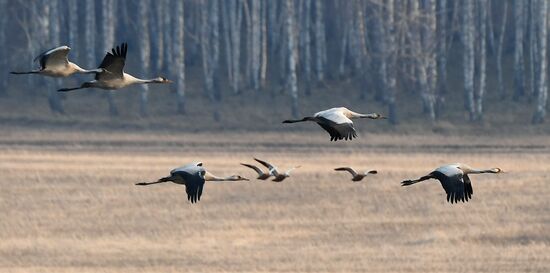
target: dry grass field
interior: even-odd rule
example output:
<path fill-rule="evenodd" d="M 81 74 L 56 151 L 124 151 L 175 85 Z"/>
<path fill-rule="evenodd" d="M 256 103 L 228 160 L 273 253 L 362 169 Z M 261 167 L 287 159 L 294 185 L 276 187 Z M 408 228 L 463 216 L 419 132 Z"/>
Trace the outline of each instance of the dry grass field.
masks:
<path fill-rule="evenodd" d="M 546 136 L 459 137 L 435 135 L 361 134 L 359 139 L 349 142 L 330 143 L 327 135 L 318 128 L 313 135 L 297 132 L 275 133 L 251 133 L 227 132 L 223 134 L 180 132 L 163 132 L 159 133 L 50 131 L 17 128 L 0 130 L 0 272 L 550 272 L 550 139 Z M 200 159 L 213 174 L 224 175 L 238 173 L 253 179 L 254 174 L 237 163 L 251 162 L 253 155 L 271 161 L 283 168 L 302 165 L 289 180 L 279 184 L 258 181 L 207 183 L 201 202 L 188 204 L 183 186 L 172 184 L 138 187 L 133 183 L 163 177 L 172 167 Z M 501 167 L 506 173 L 495 175 L 478 175 L 473 178 L 474 196 L 470 202 L 451 205 L 445 201 L 445 194 L 438 182 L 432 181 L 405 188 L 400 187 L 400 181 L 426 174 L 441 163 L 463 162 L 476 167 Z M 362 183 L 351 183 L 347 174 L 331 171 L 342 165 L 377 169 L 379 174 Z"/>

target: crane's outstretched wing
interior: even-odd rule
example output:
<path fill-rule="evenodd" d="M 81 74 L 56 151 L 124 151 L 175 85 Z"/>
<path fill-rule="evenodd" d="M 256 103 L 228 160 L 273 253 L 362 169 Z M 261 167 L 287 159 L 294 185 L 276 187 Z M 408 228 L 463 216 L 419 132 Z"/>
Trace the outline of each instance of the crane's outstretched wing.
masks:
<path fill-rule="evenodd" d="M 341 168 L 336 168 L 333 170 L 340 171 L 347 171 L 352 174 L 353 177 L 357 176 L 357 172 L 351 168 L 349 167 L 339 167 Z"/>
<path fill-rule="evenodd" d="M 242 163 L 239 163 L 242 165 L 252 169 L 257 172 L 258 175 L 260 175 L 264 174 L 264 172 L 256 166 L 254 165 Z"/>
<path fill-rule="evenodd" d="M 276 167 L 273 165 L 265 161 L 255 158 L 254 158 L 255 160 L 263 165 L 268 168 L 271 173 L 275 176 L 278 176 L 279 174 Z"/>
<path fill-rule="evenodd" d="M 107 71 L 97 73 L 95 79 L 101 81 L 113 79 L 118 78 L 123 78 L 123 71 L 125 63 L 127 52 L 127 43 L 123 43 L 117 47 L 112 49 L 112 52 L 108 52 L 102 61 L 98 68 L 102 68 Z"/>
<path fill-rule="evenodd" d="M 350 119 L 350 122 L 341 123 L 337 123 L 333 121 L 323 117 L 316 117 L 320 120 L 317 123 L 326 131 L 328 132 L 331 138 L 331 141 L 335 141 L 344 139 L 347 140 L 351 140 L 357 136 L 357 134 L 353 124 Z"/>
<path fill-rule="evenodd" d="M 458 175 L 454 176 L 442 176 L 437 178 L 441 183 L 447 195 L 447 201 L 452 203 L 456 203 L 460 201 L 467 202 L 472 197 L 473 191 L 469 177 L 466 175 Z"/>
<path fill-rule="evenodd" d="M 70 50 L 69 46 L 61 46 L 59 47 L 53 48 L 42 53 L 35 58 L 34 61 L 39 61 L 41 69 L 43 69 L 46 67 L 64 66 L 69 63 L 67 57 Z"/>

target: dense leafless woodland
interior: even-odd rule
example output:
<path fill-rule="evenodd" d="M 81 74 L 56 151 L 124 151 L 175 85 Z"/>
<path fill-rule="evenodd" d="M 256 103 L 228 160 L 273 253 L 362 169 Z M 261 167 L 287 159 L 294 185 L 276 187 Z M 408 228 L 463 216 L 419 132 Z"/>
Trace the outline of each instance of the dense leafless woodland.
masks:
<path fill-rule="evenodd" d="M 446 111 L 447 97 L 453 92 L 463 92 L 464 110 L 471 121 L 483 120 L 487 93 L 497 93 L 500 99 L 514 101 L 532 109 L 532 123 L 542 123 L 546 117 L 548 90 L 547 69 L 548 9 L 550 5 L 546 0 L 319 0 L 286 0 L 282 1 L 252 0 L 145 0 L 131 1 L 109 0 L 85 1 L 65 0 L 32 1 L 24 0 L 0 0 L 0 88 L 4 96 L 13 95 L 9 91 L 14 79 L 8 76 L 8 70 L 33 66 L 32 59 L 43 50 L 63 44 L 72 46 L 71 59 L 87 67 L 95 67 L 104 53 L 117 43 L 128 41 L 134 49 L 134 65 L 140 64 L 139 72 L 149 75 L 162 74 L 174 80 L 173 95 L 178 104 L 173 113 L 186 114 L 186 81 L 201 81 L 204 95 L 215 105 L 222 104 L 224 96 L 267 92 L 273 89 L 283 89 L 290 99 L 289 112 L 299 116 L 300 100 L 314 99 L 316 88 L 327 82 L 354 81 L 358 97 L 386 104 L 391 123 L 397 124 L 400 118 L 396 102 L 404 93 L 414 94 L 422 104 L 426 119 L 435 121 Z M 60 81 L 27 76 L 29 89 L 48 83 L 50 110 L 64 114 L 63 101 L 55 91 Z M 143 86 L 135 89 L 140 95 L 140 115 L 148 115 L 148 86 Z M 120 106 L 114 102 L 116 92 L 106 92 L 105 99 L 111 115 L 118 115 Z M 191 69 L 201 71 L 201 79 L 190 79 L 185 72 Z M 447 75 L 450 66 L 461 68 L 458 75 Z M 494 88 L 488 88 L 488 78 L 495 79 Z M 508 82 L 503 74 L 514 75 Z M 215 111 L 215 120 L 221 115 Z"/>

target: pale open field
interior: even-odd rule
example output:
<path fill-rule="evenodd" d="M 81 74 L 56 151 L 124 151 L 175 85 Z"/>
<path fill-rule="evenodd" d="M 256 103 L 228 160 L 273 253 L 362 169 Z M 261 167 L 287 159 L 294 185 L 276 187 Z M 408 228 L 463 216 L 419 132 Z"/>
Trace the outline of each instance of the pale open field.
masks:
<path fill-rule="evenodd" d="M 61 132 L 26 129 L 6 130 L 0 131 L 0 272 L 550 272 L 550 139 L 546 136 L 520 137 L 470 137 L 361 134 L 359 139 L 349 142 L 330 143 L 326 134 L 319 129 L 311 136 L 301 132 L 201 134 L 169 132 L 159 133 L 124 133 Z M 154 179 L 166 175 L 171 168 L 200 159 L 211 172 L 220 175 L 238 173 L 253 178 L 253 173 L 237 163 L 252 161 L 252 155 L 272 161 L 282 168 L 302 165 L 291 179 L 281 183 L 250 182 L 207 184 L 201 201 L 197 204 L 188 204 L 183 186 L 171 184 L 142 187 L 133 186 L 135 182 Z M 508 173 L 496 175 L 479 175 L 473 178 L 474 197 L 469 203 L 453 205 L 447 203 L 442 189 L 436 180 L 405 188 L 400 187 L 400 180 L 422 176 L 441 163 L 464 162 L 476 167 L 500 167 Z M 351 183 L 347 175 L 331 170 L 342 165 L 377 169 L 380 173 L 364 183 Z"/>

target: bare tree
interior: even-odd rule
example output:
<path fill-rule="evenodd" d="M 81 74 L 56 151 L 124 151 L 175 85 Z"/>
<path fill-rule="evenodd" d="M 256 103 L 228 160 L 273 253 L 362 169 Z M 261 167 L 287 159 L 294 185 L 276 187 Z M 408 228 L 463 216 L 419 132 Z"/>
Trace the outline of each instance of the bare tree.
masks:
<path fill-rule="evenodd" d="M 299 116 L 298 93 L 297 79 L 296 68 L 298 55 L 294 33 L 295 33 L 295 19 L 294 0 L 285 0 L 285 18 L 286 48 L 288 69 L 287 70 L 287 85 L 290 92 L 291 102 L 291 108 L 292 114 L 295 118 Z"/>
<path fill-rule="evenodd" d="M 60 40 L 60 36 L 59 9 L 58 0 L 50 0 L 45 6 L 45 11 L 49 16 L 48 22 L 49 38 L 49 42 L 54 45 L 58 45 Z M 52 85 L 51 82 L 59 84 L 59 80 L 55 79 L 49 82 L 48 85 L 49 94 L 48 99 L 50 106 L 50 108 L 53 112 L 63 114 L 65 113 L 61 100 L 60 96 L 56 90 L 56 86 Z"/>
<path fill-rule="evenodd" d="M 116 10 L 115 1 L 113 0 L 102 0 L 101 4 L 102 24 L 100 24 L 102 36 L 102 48 L 106 51 L 113 47 L 115 43 L 114 39 L 115 35 L 115 31 L 114 27 L 116 26 L 114 12 Z M 114 95 L 114 91 L 107 91 L 107 99 L 109 107 L 109 112 L 111 116 L 116 116 L 119 114 L 118 109 L 115 102 Z"/>
<path fill-rule="evenodd" d="M 316 55 L 315 59 L 316 63 L 315 68 L 316 76 L 318 81 L 324 81 L 325 67 L 327 59 L 326 54 L 326 43 L 324 19 L 324 14 L 323 1 L 315 1 L 315 24 L 314 28 L 315 36 L 315 41 Z"/>
<path fill-rule="evenodd" d="M 470 120 L 475 120 L 474 95 L 475 56 L 475 45 L 474 36 L 475 32 L 474 19 L 474 5 L 473 0 L 464 0 L 462 10 L 463 21 L 462 22 L 462 32 L 463 54 L 463 71 L 464 79 L 465 101 L 465 106 L 470 116 Z"/>
<path fill-rule="evenodd" d="M 548 95 L 547 66 L 548 59 L 547 61 L 548 17 L 548 2 L 545 0 L 536 0 L 537 8 L 536 32 L 537 36 L 537 44 L 538 48 L 537 53 L 538 55 L 536 67 L 537 100 L 536 105 L 536 109 L 532 119 L 532 124 L 539 124 L 544 122 L 546 115 L 547 99 Z"/>
<path fill-rule="evenodd" d="M 312 0 L 304 0 L 300 3 L 304 6 L 302 7 L 301 24 L 301 35 L 299 36 L 300 40 L 300 52 L 303 54 L 300 54 L 302 58 L 301 65 L 303 76 L 303 80 L 305 84 L 305 93 L 308 97 L 311 93 L 311 63 L 312 65 L 311 56 L 311 4 Z"/>
<path fill-rule="evenodd" d="M 447 23 L 448 12 L 447 7 L 447 0 L 437 0 L 436 26 L 437 46 L 436 63 L 437 61 L 437 79 L 435 113 L 435 117 L 438 118 L 441 116 L 443 108 L 444 108 L 445 96 L 447 92 L 447 38 L 448 34 L 447 33 L 448 24 Z"/>
<path fill-rule="evenodd" d="M 479 33 L 477 36 L 477 49 L 478 53 L 476 57 L 477 65 L 476 74 L 479 75 L 478 80 L 477 88 L 474 94 L 474 120 L 481 120 L 483 117 L 483 99 L 486 87 L 486 65 L 487 57 L 486 51 L 487 47 L 486 43 L 487 39 L 487 6 L 488 0 L 479 0 L 477 2 L 478 8 L 477 6 L 478 16 L 475 17 L 478 19 L 478 23 L 477 28 Z"/>
<path fill-rule="evenodd" d="M 185 114 L 185 58 L 184 35 L 184 5 L 183 1 L 177 0 L 173 0 L 173 9 L 171 10 L 175 13 L 172 16 L 174 31 L 174 38 L 173 52 L 176 74 L 175 84 L 177 99 L 176 97 L 177 105 L 177 114 Z"/>
<path fill-rule="evenodd" d="M 395 23 L 394 0 L 386 0 L 384 6 L 385 11 L 384 16 L 386 22 L 384 31 L 386 40 L 385 46 L 386 46 L 384 57 L 386 60 L 387 68 L 384 86 L 386 90 L 385 102 L 388 104 L 389 119 L 390 123 L 397 124 L 398 122 L 396 104 L 396 92 L 397 94 L 396 85 L 396 55 L 397 51 L 396 44 L 396 28 Z"/>
<path fill-rule="evenodd" d="M 524 33 L 524 5 L 526 5 L 527 1 L 519 0 L 514 0 L 514 18 L 515 22 L 514 55 L 514 85 L 515 89 L 513 99 L 517 100 L 525 94 L 524 65 L 524 55 L 523 51 Z"/>
<path fill-rule="evenodd" d="M 251 25 L 249 35 L 248 52 L 250 57 L 250 66 L 247 68 L 251 71 L 248 73 L 250 77 L 249 81 L 254 91 L 259 91 L 260 86 L 261 52 L 261 26 L 260 22 L 261 12 L 261 0 L 251 0 L 250 15 L 251 20 Z"/>
<path fill-rule="evenodd" d="M 498 91 L 501 97 L 501 98 L 505 98 L 506 94 L 503 81 L 502 62 L 503 51 L 504 47 L 504 38 L 506 33 L 506 29 L 508 13 L 508 3 L 506 0 L 504 3 L 502 14 L 501 12 L 502 19 L 498 36 L 497 48 L 496 53 L 496 67 L 497 73 Z"/>
<path fill-rule="evenodd" d="M 139 16 L 138 23 L 139 34 L 140 36 L 138 40 L 139 42 L 140 59 L 141 73 L 144 75 L 149 72 L 150 68 L 150 40 L 148 26 L 149 10 L 149 0 L 139 0 L 138 11 Z M 149 86 L 144 84 L 145 85 L 140 85 L 141 90 L 140 95 L 140 115 L 144 117 L 148 115 L 148 111 L 147 107 L 148 103 L 148 96 Z"/>
<path fill-rule="evenodd" d="M 0 45 L 4 45 L 8 43 L 6 43 L 6 34 L 8 27 L 7 14 L 8 10 L 7 0 L 0 0 Z M 0 52 L 0 96 L 6 95 L 7 83 L 7 73 L 6 69 L 8 65 L 7 59 L 8 57 L 5 50 L 0 51 Z"/>

